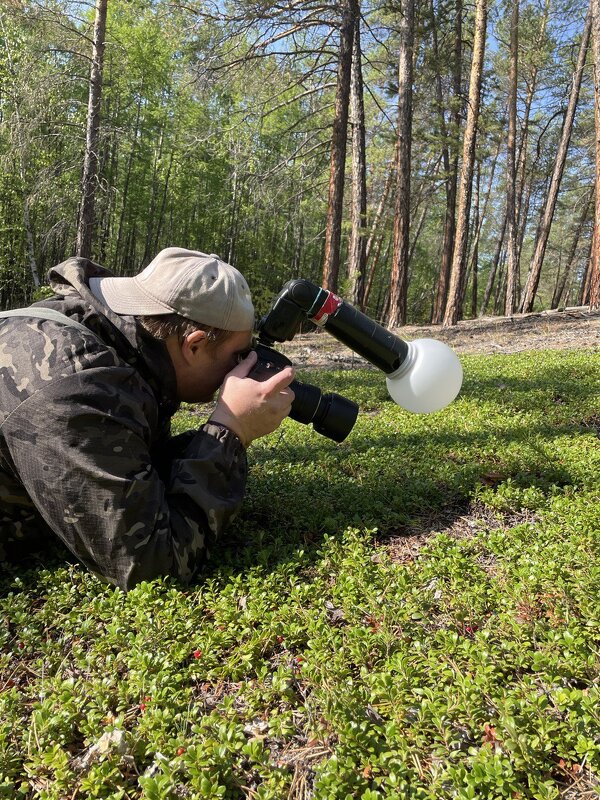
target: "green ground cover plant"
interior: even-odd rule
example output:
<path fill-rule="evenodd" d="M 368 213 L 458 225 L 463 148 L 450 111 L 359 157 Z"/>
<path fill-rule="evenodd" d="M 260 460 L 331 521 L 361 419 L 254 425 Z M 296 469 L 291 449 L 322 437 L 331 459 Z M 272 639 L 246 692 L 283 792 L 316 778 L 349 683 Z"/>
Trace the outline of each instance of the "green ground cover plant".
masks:
<path fill-rule="evenodd" d="M 600 785 L 600 567 L 600 353 L 578 351 L 463 358 L 466 382 L 457 402 L 431 417 L 410 415 L 390 402 L 380 373 L 372 370 L 309 373 L 306 380 L 355 399 L 362 406 L 358 422 L 348 440 L 339 446 L 292 421 L 251 448 L 251 471 L 244 513 L 227 540 L 216 544 L 199 582 L 186 588 L 169 579 L 145 583 L 126 594 L 107 586 L 59 553 L 26 566 L 4 565 L 0 588 L 0 798 L 95 798 L 320 798 L 329 800 L 393 798 L 581 798 L 598 796 Z M 198 411 L 186 408 L 176 422 L 181 430 L 198 424 Z"/>

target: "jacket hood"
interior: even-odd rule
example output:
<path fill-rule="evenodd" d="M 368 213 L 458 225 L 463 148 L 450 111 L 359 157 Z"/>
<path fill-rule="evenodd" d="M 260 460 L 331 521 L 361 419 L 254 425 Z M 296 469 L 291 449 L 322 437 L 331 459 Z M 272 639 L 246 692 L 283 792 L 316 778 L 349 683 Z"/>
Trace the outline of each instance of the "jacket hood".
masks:
<path fill-rule="evenodd" d="M 93 295 L 89 287 L 90 277 L 112 277 L 110 271 L 88 259 L 73 257 L 50 269 L 47 278 L 56 296 L 42 301 L 34 305 L 52 308 L 73 317 L 84 324 L 103 341 L 117 351 L 121 357 L 138 370 L 151 387 L 162 410 L 171 416 L 179 405 L 176 392 L 176 374 L 165 344 L 149 335 L 137 322 L 134 316 L 122 316 L 114 313 Z"/>

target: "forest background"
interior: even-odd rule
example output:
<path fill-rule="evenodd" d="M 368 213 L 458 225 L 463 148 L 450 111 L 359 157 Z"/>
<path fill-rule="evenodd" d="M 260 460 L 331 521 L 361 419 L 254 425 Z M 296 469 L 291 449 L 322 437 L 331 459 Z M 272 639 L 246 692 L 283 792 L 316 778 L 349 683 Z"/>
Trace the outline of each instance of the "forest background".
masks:
<path fill-rule="evenodd" d="M 134 274 L 163 247 L 175 244 L 218 254 L 245 272 L 261 313 L 286 280 L 301 275 L 339 293 L 388 325 L 431 322 L 452 325 L 461 318 L 582 304 L 600 307 L 600 202 L 595 188 L 600 173 L 597 56 L 600 45 L 600 0 L 411 0 L 397 2 L 293 0 L 282 2 L 168 2 L 164 0 L 99 0 L 95 2 L 1 0 L 0 13 L 0 306 L 20 306 L 39 296 L 47 269 L 74 254 L 92 258 L 117 274 Z"/>

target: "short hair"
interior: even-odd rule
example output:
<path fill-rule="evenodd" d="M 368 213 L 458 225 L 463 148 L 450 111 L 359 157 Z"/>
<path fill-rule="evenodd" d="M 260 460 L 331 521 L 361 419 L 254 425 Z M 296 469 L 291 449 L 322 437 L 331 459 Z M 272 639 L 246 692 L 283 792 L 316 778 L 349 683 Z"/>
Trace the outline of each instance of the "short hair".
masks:
<path fill-rule="evenodd" d="M 173 335 L 177 336 L 180 344 L 184 342 L 185 337 L 196 331 L 204 331 L 207 335 L 207 342 L 211 345 L 216 345 L 224 342 L 231 336 L 233 332 L 211 326 L 203 325 L 173 312 L 172 314 L 147 316 L 137 316 L 136 318 L 142 328 L 154 338 L 163 341 Z"/>

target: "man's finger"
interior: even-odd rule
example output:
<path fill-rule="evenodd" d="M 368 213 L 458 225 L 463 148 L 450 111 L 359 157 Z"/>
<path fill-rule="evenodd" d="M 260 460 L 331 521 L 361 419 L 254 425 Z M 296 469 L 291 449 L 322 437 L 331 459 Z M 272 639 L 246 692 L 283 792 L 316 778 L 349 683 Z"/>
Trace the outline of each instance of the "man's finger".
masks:
<path fill-rule="evenodd" d="M 294 379 L 294 369 L 291 367 L 287 367 L 280 371 L 264 382 L 264 387 L 268 395 L 273 394 L 282 390 L 289 386 Z"/>
<path fill-rule="evenodd" d="M 257 360 L 257 354 L 255 350 L 251 350 L 247 356 L 232 370 L 227 374 L 241 378 L 245 378 L 254 366 Z"/>

